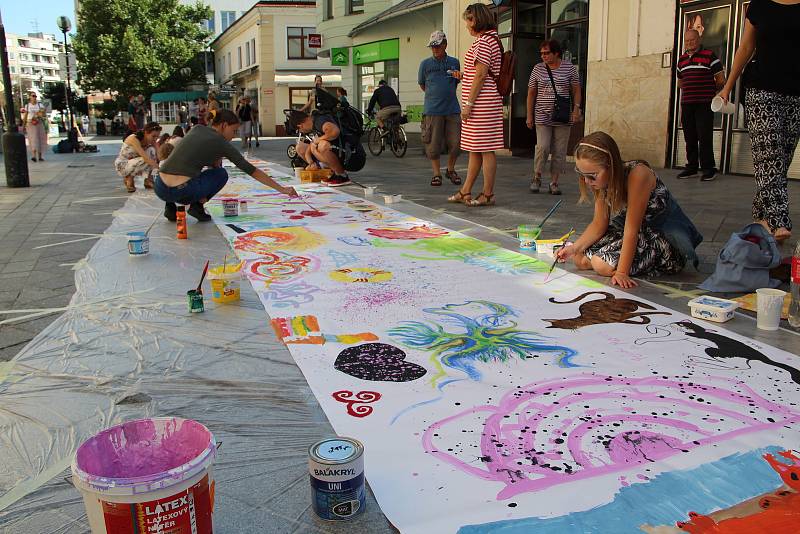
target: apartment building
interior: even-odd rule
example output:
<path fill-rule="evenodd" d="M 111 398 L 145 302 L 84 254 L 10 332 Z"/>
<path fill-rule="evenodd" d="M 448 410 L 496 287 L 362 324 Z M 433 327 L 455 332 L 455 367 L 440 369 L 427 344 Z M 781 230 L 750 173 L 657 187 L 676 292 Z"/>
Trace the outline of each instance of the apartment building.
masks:
<path fill-rule="evenodd" d="M 66 74 L 60 66 L 60 60 L 64 53 L 63 43 L 59 42 L 54 35 L 38 32 L 25 35 L 6 34 L 8 57 L 12 84 L 19 85 L 25 90 L 35 90 L 40 93 L 47 84 L 66 80 Z"/>

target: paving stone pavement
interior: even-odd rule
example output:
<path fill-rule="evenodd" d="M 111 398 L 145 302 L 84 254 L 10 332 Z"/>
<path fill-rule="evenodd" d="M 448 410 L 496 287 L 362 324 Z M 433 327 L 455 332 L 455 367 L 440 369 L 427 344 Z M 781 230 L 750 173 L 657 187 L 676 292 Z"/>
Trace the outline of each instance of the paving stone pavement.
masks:
<path fill-rule="evenodd" d="M 113 220 L 113 211 L 124 204 L 128 196 L 112 168 L 114 145 L 109 145 L 96 154 L 46 155 L 46 161 L 33 163 L 28 159 L 31 188 L 8 188 L 3 175 L 0 184 L 0 311 L 65 307 L 75 291 L 75 278 L 71 267 L 86 255 L 95 242 L 92 236 L 103 233 Z M 0 325 L 0 361 L 10 360 L 29 341 L 56 318 L 56 314 Z M 0 321 L 23 315 L 2 313 Z M 65 242 L 89 237 L 89 239 L 69 243 Z"/>
<path fill-rule="evenodd" d="M 100 153 L 93 154 L 48 155 L 46 162 L 29 162 L 31 188 L 7 188 L 4 181 L 0 182 L 0 311 L 65 307 L 75 290 L 72 266 L 85 256 L 94 243 L 92 235 L 101 233 L 111 224 L 114 209 L 122 206 L 128 197 L 111 163 L 121 143 L 118 139 L 98 138 Z M 378 157 L 368 156 L 366 168 L 352 176 L 361 183 L 378 186 L 380 192 L 403 194 L 404 199 L 507 233 L 524 223 L 535 223 L 559 198 L 564 200 L 562 206 L 547 224 L 546 236 L 559 236 L 573 226 L 580 232 L 592 218 L 591 205 L 578 205 L 577 181 L 573 172 L 567 171 L 559 182 L 565 195 L 557 197 L 544 193 L 535 195 L 528 192 L 532 163 L 530 159 L 500 156 L 498 160 L 497 206 L 484 208 L 472 208 L 447 202 L 446 197 L 457 190 L 447 179 L 442 187 L 430 187 L 431 169 L 415 136 L 410 135 L 411 145 L 405 157 L 400 160 L 387 151 Z M 731 234 L 749 222 L 753 185 L 753 177 L 721 176 L 714 182 L 678 181 L 675 170 L 659 169 L 659 174 L 706 238 L 698 250 L 702 263 L 700 272 L 689 269 L 678 275 L 658 278 L 662 282 L 690 288 L 711 273 L 718 251 Z M 0 361 L 7 361 L 55 318 L 55 314 L 0 326 Z M 294 141 L 283 138 L 261 141 L 261 146 L 250 151 L 257 157 L 287 165 L 286 147 Z M 790 209 L 794 219 L 800 222 L 800 202 L 795 200 Z M 456 169 L 465 177 L 467 157 L 462 154 Z M 797 199 L 800 183 L 791 182 L 790 198 Z M 346 187 L 346 191 L 359 195 L 358 187 Z M 14 316 L 0 314 L 0 322 Z M 85 237 L 90 239 L 68 243 L 64 242 Z"/>

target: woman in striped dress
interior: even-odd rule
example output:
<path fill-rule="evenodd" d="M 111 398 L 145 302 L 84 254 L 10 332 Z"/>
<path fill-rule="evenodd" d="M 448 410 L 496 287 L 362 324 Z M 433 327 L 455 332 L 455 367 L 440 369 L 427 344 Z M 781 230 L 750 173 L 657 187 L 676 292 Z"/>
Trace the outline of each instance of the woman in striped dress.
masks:
<path fill-rule="evenodd" d="M 502 51 L 494 15 L 486 5 L 477 3 L 467 7 L 463 14 L 468 31 L 476 38 L 465 55 L 463 73 L 456 71 L 452 75 L 462 80 L 462 111 L 461 150 L 469 152 L 468 170 L 465 182 L 456 194 L 447 199 L 451 202 L 463 203 L 469 206 L 482 206 L 495 204 L 493 190 L 497 166 L 495 150 L 504 148 L 502 98 L 498 92 L 494 77 L 500 73 Z M 473 200 L 471 190 L 482 167 L 484 176 L 483 191 Z"/>

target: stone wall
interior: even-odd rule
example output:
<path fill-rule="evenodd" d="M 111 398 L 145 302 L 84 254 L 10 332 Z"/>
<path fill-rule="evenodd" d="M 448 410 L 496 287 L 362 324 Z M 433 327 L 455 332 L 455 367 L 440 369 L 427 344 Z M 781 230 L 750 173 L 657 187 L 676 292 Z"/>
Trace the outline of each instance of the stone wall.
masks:
<path fill-rule="evenodd" d="M 642 56 L 594 61 L 588 63 L 586 110 L 586 133 L 601 130 L 611 135 L 618 143 L 624 159 L 645 159 L 655 166 L 664 166 L 669 133 L 669 118 L 671 69 L 661 67 L 661 53 Z"/>

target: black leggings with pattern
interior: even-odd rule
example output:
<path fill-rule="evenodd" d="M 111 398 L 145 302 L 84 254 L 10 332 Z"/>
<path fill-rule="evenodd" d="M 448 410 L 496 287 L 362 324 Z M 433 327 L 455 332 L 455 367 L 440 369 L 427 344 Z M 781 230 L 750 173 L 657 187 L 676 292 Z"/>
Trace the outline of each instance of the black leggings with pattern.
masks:
<path fill-rule="evenodd" d="M 750 88 L 746 90 L 745 105 L 747 116 L 747 125 L 751 140 L 755 174 L 756 188 L 752 211 L 754 220 L 766 222 L 772 231 L 780 228 L 793 229 L 789 214 L 787 173 L 800 137 L 800 97 L 757 89 Z"/>

